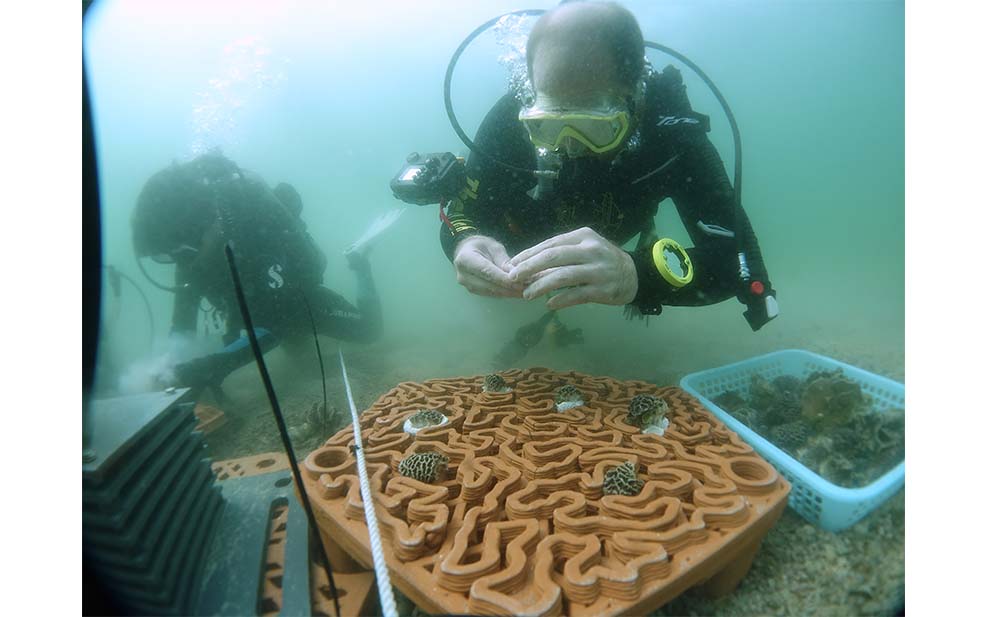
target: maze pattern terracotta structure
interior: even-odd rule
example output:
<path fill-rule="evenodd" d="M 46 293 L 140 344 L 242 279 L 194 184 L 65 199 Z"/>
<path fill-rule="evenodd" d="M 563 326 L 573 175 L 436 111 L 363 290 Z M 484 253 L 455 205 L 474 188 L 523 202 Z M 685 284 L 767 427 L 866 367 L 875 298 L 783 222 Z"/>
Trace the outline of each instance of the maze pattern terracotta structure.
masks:
<path fill-rule="evenodd" d="M 288 505 L 284 505 L 273 508 L 269 522 L 268 545 L 265 555 L 265 562 L 260 600 L 258 611 L 259 617 L 275 617 L 280 613 L 283 596 L 282 592 L 285 558 L 285 542 L 287 537 Z"/>
<path fill-rule="evenodd" d="M 211 468 L 218 480 L 225 480 L 229 478 L 249 477 L 289 469 L 289 460 L 285 452 L 270 452 L 262 454 L 246 457 L 213 462 Z"/>
<path fill-rule="evenodd" d="M 361 429 L 377 514 L 393 583 L 426 611 L 438 613 L 545 615 L 589 615 L 640 614 L 655 609 L 688 588 L 701 583 L 714 593 L 730 592 L 747 571 L 762 539 L 784 509 L 790 485 L 697 401 L 679 388 L 541 369 L 503 372 L 511 392 L 485 393 L 483 376 L 400 383 L 361 414 Z M 303 478 L 336 571 L 359 571 L 372 563 L 353 450 L 352 427 L 346 427 L 305 458 Z M 641 393 L 657 395 L 668 404 L 670 424 L 663 436 L 645 434 L 626 422 L 629 401 Z M 397 474 L 399 461 L 414 452 L 438 452 L 449 458 L 447 476 L 429 485 Z M 638 496 L 603 495 L 604 474 L 627 461 L 631 461 L 644 485 Z M 423 409 L 438 409 L 450 422 L 411 435 L 403 431 L 404 419 Z M 573 384 L 584 394 L 585 405 L 563 412 L 555 411 L 554 392 L 563 385 Z"/>

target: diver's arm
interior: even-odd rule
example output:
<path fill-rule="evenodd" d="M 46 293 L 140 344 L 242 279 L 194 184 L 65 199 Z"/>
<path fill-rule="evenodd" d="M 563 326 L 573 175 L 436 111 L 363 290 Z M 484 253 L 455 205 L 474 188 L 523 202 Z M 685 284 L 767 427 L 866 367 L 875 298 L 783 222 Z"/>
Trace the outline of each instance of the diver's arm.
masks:
<path fill-rule="evenodd" d="M 175 385 L 197 388 L 208 386 L 218 386 L 232 372 L 254 361 L 254 357 L 250 344 L 249 339 L 246 335 L 238 338 L 218 352 L 197 358 L 187 362 L 179 364 L 174 367 Z M 254 330 L 263 353 L 277 346 L 278 340 L 266 329 L 258 327 Z"/>
<path fill-rule="evenodd" d="M 444 223 L 439 229 L 440 243 L 444 253 L 451 262 L 454 260 L 456 249 L 462 241 L 471 236 L 480 234 L 475 227 L 456 233 Z"/>
<path fill-rule="evenodd" d="M 662 305 L 675 306 L 701 306 L 719 303 L 735 295 L 737 278 L 733 260 L 737 260 L 733 252 L 734 243 L 731 238 L 716 243 L 686 249 L 694 269 L 693 279 L 687 286 L 677 289 L 662 278 L 653 260 L 651 245 L 640 247 L 631 253 L 638 278 L 638 292 L 631 304 L 635 306 L 645 315 L 660 314 Z"/>
<path fill-rule="evenodd" d="M 441 225 L 439 230 L 441 247 L 449 260 L 453 261 L 456 249 L 460 242 L 471 236 L 481 234 L 476 191 L 470 188 L 477 186 L 478 182 L 476 178 L 480 171 L 475 160 L 475 155 L 471 155 L 467 170 L 467 183 L 456 196 L 451 199 L 446 211 L 446 220 Z"/>
<path fill-rule="evenodd" d="M 675 289 L 662 278 L 652 260 L 651 243 L 641 246 L 632 254 L 639 279 L 639 292 L 633 303 L 645 314 L 658 314 L 662 305 L 681 306 L 698 306 L 718 303 L 738 294 L 737 247 L 735 238 L 710 233 L 703 230 L 700 223 L 708 229 L 734 230 L 735 224 L 734 192 L 717 151 L 704 134 L 693 141 L 682 153 L 677 174 L 680 180 L 671 194 L 679 215 L 695 246 L 686 250 L 694 269 L 693 281 L 684 287 Z M 741 232 L 753 235 L 748 219 L 742 209 L 740 222 Z M 760 273 L 767 289 L 771 289 L 766 273 Z"/>

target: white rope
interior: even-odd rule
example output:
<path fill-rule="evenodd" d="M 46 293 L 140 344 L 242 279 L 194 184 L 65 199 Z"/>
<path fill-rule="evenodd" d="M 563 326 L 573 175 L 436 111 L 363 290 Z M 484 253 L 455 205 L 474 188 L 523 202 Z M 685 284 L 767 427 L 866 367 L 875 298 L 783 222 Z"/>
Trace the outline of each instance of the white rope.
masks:
<path fill-rule="evenodd" d="M 383 551 L 376 514 L 364 457 L 358 414 L 356 409 L 349 382 L 343 354 L 340 347 L 339 356 L 342 373 L 352 417 L 355 446 L 355 454 L 357 461 L 360 488 L 369 535 L 373 562 L 383 617 L 398 617 L 395 600 Z"/>

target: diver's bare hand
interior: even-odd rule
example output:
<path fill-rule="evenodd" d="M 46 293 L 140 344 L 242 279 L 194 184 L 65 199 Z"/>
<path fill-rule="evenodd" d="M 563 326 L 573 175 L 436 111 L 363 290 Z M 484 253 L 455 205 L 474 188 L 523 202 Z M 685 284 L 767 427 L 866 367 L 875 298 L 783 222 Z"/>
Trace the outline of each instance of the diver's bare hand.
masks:
<path fill-rule="evenodd" d="M 453 261 L 458 283 L 465 287 L 472 293 L 479 295 L 503 297 L 521 297 L 522 286 L 517 284 L 508 277 L 507 268 L 509 257 L 504 246 L 496 240 L 486 236 L 476 235 L 464 239 L 456 248 Z"/>
<path fill-rule="evenodd" d="M 583 303 L 597 303 L 615 305 L 629 304 L 638 293 L 638 280 L 635 265 L 630 255 L 587 226 L 549 239 L 520 253 L 509 261 L 509 275 L 512 280 L 525 285 L 523 295 L 524 299 L 533 299 L 552 292 L 560 291 L 546 302 L 548 309 L 559 309 Z"/>

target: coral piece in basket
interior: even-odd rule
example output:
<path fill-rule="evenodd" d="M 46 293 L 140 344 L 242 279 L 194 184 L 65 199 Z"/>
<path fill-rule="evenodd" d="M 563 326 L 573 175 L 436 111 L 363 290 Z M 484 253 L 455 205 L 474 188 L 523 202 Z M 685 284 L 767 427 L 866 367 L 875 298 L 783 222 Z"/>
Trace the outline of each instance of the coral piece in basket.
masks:
<path fill-rule="evenodd" d="M 790 485 L 695 399 L 678 388 L 542 369 L 506 372 L 511 392 L 487 392 L 483 376 L 400 383 L 361 414 L 360 420 L 371 490 L 393 583 L 420 607 L 433 614 L 607 615 L 648 613 L 699 582 L 707 589 L 730 591 L 743 577 L 762 538 L 784 509 Z M 372 562 L 354 454 L 353 428 L 347 426 L 304 460 L 304 480 L 322 535 L 335 555 L 348 555 L 367 568 Z M 628 406 L 637 395 L 651 395 L 667 405 L 665 435 L 648 434 L 629 422 Z M 447 471 L 430 484 L 406 476 L 412 460 L 446 461 Z M 449 421 L 408 435 L 402 428 L 408 418 L 423 409 L 438 409 Z M 556 394 L 562 386 L 571 386 L 583 397 L 581 406 L 558 412 Z"/>

